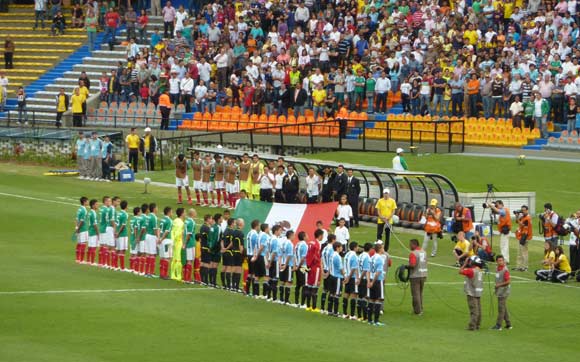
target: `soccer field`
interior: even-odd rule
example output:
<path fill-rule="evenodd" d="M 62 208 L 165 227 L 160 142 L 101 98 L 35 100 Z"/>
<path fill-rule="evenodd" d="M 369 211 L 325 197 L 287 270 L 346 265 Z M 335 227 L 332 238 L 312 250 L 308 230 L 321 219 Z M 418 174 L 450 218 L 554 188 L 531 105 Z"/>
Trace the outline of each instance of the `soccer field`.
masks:
<path fill-rule="evenodd" d="M 430 261 L 428 281 L 425 292 L 425 314 L 419 318 L 411 313 L 410 290 L 395 285 L 393 272 L 387 278 L 385 314 L 380 318 L 387 326 L 373 327 L 362 323 L 333 318 L 242 296 L 224 291 L 192 286 L 75 264 L 73 243 L 74 217 L 80 195 L 99 199 L 104 195 L 118 195 L 129 202 L 130 207 L 146 201 L 176 207 L 174 189 L 151 186 L 149 195 L 142 195 L 143 184 L 83 182 L 73 178 L 41 176 L 48 168 L 0 162 L 0 202 L 3 212 L 0 237 L 0 361 L 179 361 L 380 361 L 384 360 L 431 361 L 495 360 L 534 361 L 556 358 L 560 361 L 573 361 L 578 350 L 575 341 L 580 322 L 576 304 L 580 296 L 580 283 L 572 282 L 562 285 L 536 283 L 532 273 L 513 273 L 512 293 L 508 301 L 514 330 L 488 331 L 495 321 L 497 303 L 486 280 L 482 304 L 482 330 L 477 332 L 464 331 L 468 321 L 467 303 L 463 291 L 463 279 L 452 266 L 451 241 L 440 241 L 440 255 Z M 408 252 L 395 240 L 391 240 L 391 253 L 395 258 L 393 268 L 404 262 Z M 362 242 L 374 240 L 374 226 L 353 229 L 353 239 Z M 534 241 L 530 254 L 530 265 L 538 265 L 541 258 L 541 244 Z M 407 245 L 410 236 L 400 232 L 397 237 Z M 217 209 L 199 209 L 198 216 L 210 211 Z M 512 255 L 516 255 L 516 242 L 512 240 Z M 493 288 L 493 274 L 488 278 Z"/>

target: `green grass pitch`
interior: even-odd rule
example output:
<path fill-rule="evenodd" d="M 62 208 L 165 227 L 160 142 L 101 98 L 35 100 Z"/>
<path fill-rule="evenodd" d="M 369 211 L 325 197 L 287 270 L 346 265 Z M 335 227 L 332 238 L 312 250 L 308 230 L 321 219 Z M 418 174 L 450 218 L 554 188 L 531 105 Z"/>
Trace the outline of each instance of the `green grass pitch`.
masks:
<path fill-rule="evenodd" d="M 337 319 L 248 298 L 223 291 L 187 286 L 171 281 L 153 280 L 74 263 L 74 243 L 70 241 L 79 196 L 96 197 L 119 195 L 133 206 L 146 201 L 175 207 L 175 190 L 150 185 L 148 195 L 142 195 L 142 184 L 97 183 L 68 178 L 40 176 L 49 168 L 0 162 L 0 202 L 2 213 L 0 244 L 0 361 L 57 361 L 61 362 L 124 361 L 313 361 L 463 361 L 469 359 L 484 361 L 533 361 L 553 359 L 573 361 L 578 350 L 576 341 L 580 318 L 576 305 L 580 294 L 580 284 L 571 281 L 565 285 L 541 284 L 533 281 L 533 272 L 513 273 L 512 294 L 508 302 L 514 330 L 497 332 L 488 330 L 495 322 L 496 304 L 487 284 L 482 298 L 483 328 L 480 332 L 465 332 L 468 316 L 461 276 L 452 268 L 451 243 L 448 238 L 440 242 L 440 255 L 430 261 L 428 282 L 425 292 L 425 314 L 419 318 L 411 314 L 410 291 L 399 288 L 389 273 L 384 314 L 381 318 L 386 327 L 371 327 L 361 323 Z M 408 159 L 412 169 L 439 171 L 451 178 L 462 191 L 480 191 L 488 181 L 484 174 L 502 190 L 537 190 L 539 203 L 550 195 L 553 203 L 571 211 L 578 197 L 560 192 L 578 180 L 578 168 L 567 163 L 563 178 L 552 177 L 561 165 L 545 162 L 527 161 L 520 169 L 515 160 L 477 159 L 477 165 L 469 157 L 429 156 Z M 361 242 L 374 240 L 374 227 L 362 227 L 353 231 L 353 239 Z M 395 267 L 402 263 L 408 252 L 394 239 L 391 248 Z M 541 259 L 541 242 L 531 245 L 530 265 L 537 265 Z M 335 153 L 312 156 L 352 162 L 355 154 Z M 357 163 L 385 164 L 370 154 L 357 154 Z M 150 174 L 154 181 L 172 182 L 171 171 Z M 397 236 L 406 244 L 411 236 L 399 228 Z M 516 241 L 512 240 L 512 255 L 516 256 Z"/>

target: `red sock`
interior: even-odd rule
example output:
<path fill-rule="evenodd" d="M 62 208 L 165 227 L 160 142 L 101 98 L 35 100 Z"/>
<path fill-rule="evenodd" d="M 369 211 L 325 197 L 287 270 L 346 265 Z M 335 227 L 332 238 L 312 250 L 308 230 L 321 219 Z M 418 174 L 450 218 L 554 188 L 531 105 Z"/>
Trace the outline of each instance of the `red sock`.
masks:
<path fill-rule="evenodd" d="M 111 265 L 110 258 L 110 254 L 108 249 L 104 249 L 103 253 L 104 259 L 104 263 L 102 264 L 109 266 Z"/>
<path fill-rule="evenodd" d="M 178 203 L 182 203 L 182 195 L 180 192 L 178 195 Z"/>
<path fill-rule="evenodd" d="M 222 190 L 218 190 L 216 191 L 217 197 L 217 204 L 220 205 L 221 203 L 221 193 L 220 191 Z"/>
<path fill-rule="evenodd" d="M 105 256 L 106 248 L 104 247 L 99 247 L 99 259 L 98 264 L 100 265 L 104 265 L 106 264 L 106 260 Z"/>
<path fill-rule="evenodd" d="M 200 194 L 199 190 L 195 190 L 196 197 L 197 203 L 198 206 L 200 203 Z"/>
<path fill-rule="evenodd" d="M 123 271 L 125 268 L 125 256 L 124 252 L 120 252 L 118 255 L 118 265 Z"/>
<path fill-rule="evenodd" d="M 118 254 L 114 251 L 110 251 L 111 264 L 112 267 L 117 268 L 118 266 Z"/>
<path fill-rule="evenodd" d="M 140 261 L 139 272 L 141 273 L 145 273 L 146 269 L 147 262 L 147 258 L 146 256 L 142 256 L 140 257 Z"/>
<path fill-rule="evenodd" d="M 156 256 L 150 256 L 149 259 L 149 265 L 148 274 L 152 275 L 155 274 L 156 264 Z"/>
<path fill-rule="evenodd" d="M 159 266 L 159 274 L 160 278 L 164 278 L 165 276 L 165 261 L 164 259 L 160 259 Z"/>
<path fill-rule="evenodd" d="M 203 193 L 203 199 L 205 204 L 209 203 L 208 202 L 208 197 L 207 193 Z"/>
<path fill-rule="evenodd" d="M 192 275 L 193 269 L 193 265 L 189 264 L 186 265 L 187 269 L 187 279 L 190 283 L 192 280 Z"/>
<path fill-rule="evenodd" d="M 76 260 L 78 263 L 81 259 L 80 253 L 81 251 L 81 244 L 79 243 L 77 243 L 76 248 Z"/>
<path fill-rule="evenodd" d="M 95 263 L 96 249 L 95 247 L 91 247 L 90 249 L 89 247 L 89 261 L 92 265 L 93 264 Z"/>
<path fill-rule="evenodd" d="M 85 260 L 85 255 L 87 248 L 87 244 L 82 244 L 81 247 L 81 262 Z M 86 256 L 86 260 L 88 261 L 88 256 Z"/>
<path fill-rule="evenodd" d="M 223 201 L 224 205 L 227 205 L 227 199 L 228 201 L 227 196 L 228 198 L 226 191 L 224 190 L 222 190 Z"/>

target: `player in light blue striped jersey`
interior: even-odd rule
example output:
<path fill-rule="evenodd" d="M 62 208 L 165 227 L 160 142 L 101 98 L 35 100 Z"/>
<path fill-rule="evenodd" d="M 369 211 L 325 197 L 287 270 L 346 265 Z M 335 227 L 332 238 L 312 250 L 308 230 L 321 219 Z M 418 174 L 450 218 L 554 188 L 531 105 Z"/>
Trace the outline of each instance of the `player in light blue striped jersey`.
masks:
<path fill-rule="evenodd" d="M 339 298 L 341 294 L 342 288 L 342 282 L 344 274 L 342 259 L 340 255 L 342 252 L 342 244 L 339 242 L 334 242 L 333 247 L 334 251 L 330 261 L 330 268 L 329 272 L 330 274 L 329 279 L 330 289 L 330 293 L 328 305 L 328 315 L 338 316 Z"/>
<path fill-rule="evenodd" d="M 322 258 L 323 278 L 323 291 L 321 297 L 321 313 L 325 314 L 328 312 L 325 308 L 327 296 L 330 292 L 329 279 L 330 261 L 331 257 L 334 253 L 333 244 L 336 240 L 336 236 L 333 234 L 329 234 L 328 237 L 326 246 L 322 250 Z"/>
<path fill-rule="evenodd" d="M 246 243 L 245 247 L 248 265 L 248 276 L 246 280 L 245 291 L 246 295 L 249 295 L 250 290 L 254 290 L 253 284 L 254 278 L 254 268 L 255 260 L 254 258 L 256 249 L 258 245 L 258 232 L 260 225 L 260 220 L 253 220 L 251 223 L 251 229 L 248 233 L 246 237 Z"/>
<path fill-rule="evenodd" d="M 343 317 L 353 319 L 351 320 L 356 320 L 355 313 L 358 294 L 359 274 L 359 265 L 358 258 L 356 254 L 356 249 L 358 248 L 358 244 L 354 241 L 349 243 L 349 249 L 344 258 L 343 266 L 345 274 L 343 300 Z M 348 314 L 348 306 L 350 300 L 350 314 Z"/>
<path fill-rule="evenodd" d="M 358 299 L 357 316 L 359 321 L 367 321 L 367 306 L 368 302 L 367 297 L 367 275 L 371 269 L 371 258 L 369 252 L 374 246 L 370 243 L 366 243 L 363 248 L 365 250 L 358 256 L 359 268 L 359 274 L 360 276 L 358 288 Z"/>
<path fill-rule="evenodd" d="M 295 295 L 295 306 L 305 309 L 307 308 L 305 303 L 306 299 L 306 295 L 303 289 L 306 283 L 306 273 L 307 269 L 306 260 L 307 251 L 308 251 L 307 241 L 308 236 L 307 236 L 306 232 L 302 231 L 298 233 L 298 242 L 295 248 L 295 265 L 294 269 L 296 274 Z"/>
<path fill-rule="evenodd" d="M 266 299 L 268 294 L 269 286 L 266 267 L 267 259 L 268 246 L 270 238 L 270 229 L 267 223 L 260 224 L 260 231 L 258 235 L 258 241 L 256 249 L 254 251 L 254 276 L 253 295 L 258 298 L 262 299 Z M 263 282 L 263 288 L 262 295 L 260 295 L 260 283 Z"/>
<path fill-rule="evenodd" d="M 267 297 L 269 301 L 277 301 L 279 273 L 279 262 L 280 254 L 282 226 L 278 225 L 274 225 L 272 228 L 272 234 L 268 245 L 267 260 L 267 275 L 269 279 L 269 287 Z"/>
<path fill-rule="evenodd" d="M 371 259 L 371 269 L 369 273 L 367 273 L 368 285 L 368 294 L 369 304 L 367 316 L 369 324 L 380 326 L 385 325 L 379 322 L 379 318 L 384 298 L 385 260 L 383 243 L 377 243 L 374 248 L 376 252 Z"/>
<path fill-rule="evenodd" d="M 280 243 L 280 279 L 284 286 L 280 286 L 280 299 L 284 304 L 289 304 L 290 292 L 292 285 L 292 272 L 294 268 L 294 253 L 292 240 L 294 236 L 294 232 L 290 230 L 286 232 L 285 238 L 284 236 Z"/>

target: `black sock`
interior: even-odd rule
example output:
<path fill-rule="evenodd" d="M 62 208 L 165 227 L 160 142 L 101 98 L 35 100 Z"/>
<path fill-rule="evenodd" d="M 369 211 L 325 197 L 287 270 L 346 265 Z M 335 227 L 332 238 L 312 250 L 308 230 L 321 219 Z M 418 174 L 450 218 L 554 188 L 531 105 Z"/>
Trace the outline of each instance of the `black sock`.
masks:
<path fill-rule="evenodd" d="M 211 274 L 210 272 L 211 278 L 211 280 L 210 281 L 213 286 L 216 286 L 217 284 L 217 269 L 215 268 L 211 268 Z"/>
<path fill-rule="evenodd" d="M 300 305 L 305 305 L 307 295 L 307 291 L 308 287 L 304 286 L 301 289 L 301 301 Z"/>
<path fill-rule="evenodd" d="M 350 301 L 350 314 L 353 318 L 355 316 L 355 312 L 357 303 L 357 299 L 356 298 L 352 298 Z"/>
<path fill-rule="evenodd" d="M 280 300 L 283 302 L 287 301 L 285 299 L 285 287 L 284 285 L 280 285 L 279 290 L 280 296 Z"/>
<path fill-rule="evenodd" d="M 295 288 L 295 294 L 294 292 L 295 300 L 295 304 L 299 304 L 299 300 L 301 288 L 300 286 L 296 285 Z"/>
<path fill-rule="evenodd" d="M 311 291 L 311 303 L 312 309 L 317 309 L 318 290 L 318 287 L 313 287 Z"/>
<path fill-rule="evenodd" d="M 367 314 L 367 319 L 369 323 L 372 322 L 372 314 L 374 310 L 374 304 L 373 302 L 369 302 L 366 310 Z"/>
<path fill-rule="evenodd" d="M 328 297 L 327 310 L 328 313 L 332 313 L 333 311 L 334 297 L 333 295 L 329 295 Z"/>
<path fill-rule="evenodd" d="M 231 289 L 232 287 L 232 274 L 230 273 L 226 273 L 225 276 L 225 282 L 226 282 L 225 286 L 227 289 Z"/>
<path fill-rule="evenodd" d="M 379 319 L 381 308 L 381 303 L 375 303 L 374 306 L 374 322 L 377 323 Z"/>
<path fill-rule="evenodd" d="M 334 314 L 338 314 L 339 310 L 339 298 L 338 296 L 334 296 Z"/>
<path fill-rule="evenodd" d="M 275 302 L 277 299 L 278 292 L 278 288 L 277 283 L 279 283 L 275 280 L 273 280 L 271 281 L 271 285 L 272 297 Z"/>
<path fill-rule="evenodd" d="M 223 271 L 221 271 L 220 274 L 221 283 L 222 287 L 225 287 L 226 285 L 226 273 Z"/>
<path fill-rule="evenodd" d="M 253 287 L 252 292 L 254 297 L 260 296 L 259 295 L 259 284 L 258 280 L 254 279 L 253 282 Z"/>
<path fill-rule="evenodd" d="M 325 291 L 323 291 L 321 297 L 321 309 L 324 310 L 325 308 L 327 296 L 327 292 Z"/>
<path fill-rule="evenodd" d="M 248 276 L 246 280 L 246 290 L 248 294 L 251 292 L 253 278 L 249 276 Z"/>
<path fill-rule="evenodd" d="M 368 307 L 368 303 L 366 299 L 361 299 L 361 304 L 362 318 L 367 319 L 368 319 L 368 313 L 367 311 Z"/>
<path fill-rule="evenodd" d="M 357 318 L 361 318 L 362 314 L 362 299 L 357 299 Z"/>
<path fill-rule="evenodd" d="M 303 289 L 303 294 L 307 295 L 306 296 L 306 304 L 307 308 L 310 308 L 311 302 L 311 288 L 307 286 L 306 285 Z"/>
<path fill-rule="evenodd" d="M 239 273 L 233 273 L 233 285 L 234 289 L 239 290 L 240 288 L 241 274 Z"/>
<path fill-rule="evenodd" d="M 347 315 L 348 303 L 349 300 L 345 297 L 343 297 L 342 301 L 343 301 L 342 305 L 343 309 L 343 314 L 346 315 Z"/>
<path fill-rule="evenodd" d="M 285 298 L 284 296 L 285 303 L 289 303 L 291 290 L 291 287 L 287 286 L 285 288 Z"/>
<path fill-rule="evenodd" d="M 268 298 L 270 298 L 270 288 L 269 281 L 264 281 L 263 284 L 263 295 L 267 297 Z"/>
<path fill-rule="evenodd" d="M 202 266 L 200 269 L 200 271 L 202 283 L 208 284 L 207 281 L 208 274 L 207 271 L 207 267 Z"/>

